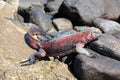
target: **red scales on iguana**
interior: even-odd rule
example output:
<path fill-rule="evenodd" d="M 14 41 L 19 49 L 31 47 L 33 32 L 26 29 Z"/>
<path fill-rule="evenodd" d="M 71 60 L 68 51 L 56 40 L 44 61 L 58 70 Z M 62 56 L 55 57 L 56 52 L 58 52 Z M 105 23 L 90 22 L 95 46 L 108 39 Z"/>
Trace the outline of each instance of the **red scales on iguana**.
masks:
<path fill-rule="evenodd" d="M 25 40 L 30 47 L 38 51 L 36 52 L 30 56 L 28 60 L 29 60 L 29 64 L 33 64 L 35 61 L 35 57 L 40 58 L 47 56 L 64 56 L 71 53 L 76 51 L 78 53 L 84 54 L 90 57 L 95 57 L 96 55 L 97 54 L 90 53 L 82 47 L 86 46 L 84 45 L 88 43 L 89 43 L 89 42 L 94 40 L 99 36 L 101 35 L 91 30 L 90 28 L 85 30 L 81 32 L 71 32 L 71 31 L 60 34 L 59 34 L 56 36 L 50 39 L 45 40 L 43 41 L 39 41 L 33 38 L 32 36 L 36 35 L 40 35 L 45 36 L 38 30 L 40 29 L 34 28 L 30 28 L 28 32 L 27 34 L 26 32 L 25 39 Z"/>

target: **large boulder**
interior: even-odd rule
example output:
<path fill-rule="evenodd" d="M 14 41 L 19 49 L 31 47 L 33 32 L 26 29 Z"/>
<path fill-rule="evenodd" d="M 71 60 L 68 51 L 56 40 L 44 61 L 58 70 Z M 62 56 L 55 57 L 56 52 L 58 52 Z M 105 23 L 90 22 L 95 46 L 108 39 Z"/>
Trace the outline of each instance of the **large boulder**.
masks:
<path fill-rule="evenodd" d="M 71 21 L 65 18 L 57 18 L 53 20 L 53 23 L 57 29 L 57 30 L 61 31 L 72 30 L 73 29 L 73 25 L 72 25 Z"/>
<path fill-rule="evenodd" d="M 90 58 L 84 55 L 80 54 L 78 54 L 75 59 L 74 63 L 73 64 L 73 70 L 76 75 L 78 78 L 78 79 L 83 80 L 120 80 L 120 62 L 116 60 L 106 57 L 99 55 L 99 57 L 97 58 Z M 91 50 L 87 50 L 90 52 L 95 54 L 99 54 Z"/>
<path fill-rule="evenodd" d="M 30 10 L 32 9 L 29 9 L 33 6 L 31 5 L 36 5 L 42 7 L 43 7 L 43 6 L 40 1 L 41 0 L 19 0 L 18 13 L 24 18 L 24 22 L 30 22 Z"/>
<path fill-rule="evenodd" d="M 42 60 L 35 64 L 30 66 L 20 66 L 20 62 L 26 59 L 35 51 L 29 47 L 27 45 L 24 40 L 24 37 L 25 33 L 29 30 L 26 28 L 21 27 L 23 26 L 16 26 L 10 21 L 0 16 L 0 79 L 3 80 L 76 80 L 70 72 L 69 73 L 68 67 L 67 65 L 58 61 L 59 62 L 50 61 L 46 61 Z"/>
<path fill-rule="evenodd" d="M 100 29 L 100 31 L 101 29 L 103 33 L 104 31 L 104 33 L 113 35 L 114 34 L 120 32 L 120 24 L 114 21 L 100 18 L 97 18 L 93 20 L 93 22 L 94 26 Z"/>
<path fill-rule="evenodd" d="M 20 65 L 14 64 L 13 63 L 11 64 L 6 63 L 2 64 L 1 60 L 0 62 L 1 65 L 0 70 L 1 70 L 0 73 L 0 79 L 5 80 L 21 80 L 19 79 L 24 80 L 77 80 L 77 79 L 73 77 L 73 76 L 67 69 L 67 65 L 66 65 L 63 63 L 57 63 L 50 61 L 42 61 L 39 63 L 35 65 L 23 67 L 18 66 Z"/>
<path fill-rule="evenodd" d="M 64 0 L 64 1 L 60 7 L 59 10 L 59 14 L 70 19 L 75 25 L 81 25 L 81 22 L 90 23 L 91 23 L 93 19 L 100 17 L 102 17 L 112 19 L 117 19 L 119 17 L 120 13 L 120 8 L 118 7 L 120 7 L 119 3 L 120 5 L 120 0 L 112 0 L 114 1 L 106 0 Z"/>
<path fill-rule="evenodd" d="M 107 56 L 120 60 L 120 48 L 119 50 L 120 46 L 119 43 L 120 45 L 120 39 L 118 39 L 111 35 L 106 34 L 102 34 L 100 38 L 99 36 L 99 39 L 91 43 L 90 44 L 91 48 L 96 51 L 103 55 Z"/>
<path fill-rule="evenodd" d="M 57 32 L 57 31 L 54 27 L 51 20 L 50 19 L 46 14 L 42 8 L 38 6 L 32 6 L 30 15 L 31 21 L 32 22 L 37 25 L 42 29 L 44 29 L 42 30 L 48 34 L 48 35 L 53 36 L 55 35 L 53 34 Z"/>

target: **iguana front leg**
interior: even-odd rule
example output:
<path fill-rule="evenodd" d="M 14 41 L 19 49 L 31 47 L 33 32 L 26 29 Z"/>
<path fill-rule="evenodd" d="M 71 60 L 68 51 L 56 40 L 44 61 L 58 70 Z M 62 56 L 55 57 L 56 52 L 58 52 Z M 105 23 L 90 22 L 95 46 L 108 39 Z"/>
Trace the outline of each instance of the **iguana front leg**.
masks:
<path fill-rule="evenodd" d="M 31 64 L 35 63 L 35 58 L 38 57 L 36 58 L 41 58 L 46 56 L 46 53 L 44 49 L 39 49 L 38 52 L 33 53 L 29 58 L 29 64 Z"/>
<path fill-rule="evenodd" d="M 79 43 L 76 45 L 76 51 L 81 54 L 83 54 L 89 57 L 96 57 L 94 58 L 99 57 L 98 55 L 93 53 L 89 53 L 84 47 L 83 49 L 84 45 L 85 44 Z"/>

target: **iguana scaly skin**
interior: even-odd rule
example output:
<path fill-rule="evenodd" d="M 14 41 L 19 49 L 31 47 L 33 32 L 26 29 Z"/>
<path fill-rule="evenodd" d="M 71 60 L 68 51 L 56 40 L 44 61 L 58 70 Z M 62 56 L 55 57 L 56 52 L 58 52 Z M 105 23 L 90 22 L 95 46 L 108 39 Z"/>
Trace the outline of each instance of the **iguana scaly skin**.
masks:
<path fill-rule="evenodd" d="M 86 46 L 84 45 L 90 42 L 91 41 L 95 40 L 98 36 L 98 33 L 97 36 L 93 33 L 91 29 L 88 29 L 82 32 L 66 32 L 58 35 L 50 39 L 48 39 L 44 41 L 39 41 L 37 40 L 32 37 L 34 35 L 44 35 L 38 30 L 40 29 L 31 28 L 25 36 L 25 40 L 30 47 L 38 51 L 36 52 L 29 57 L 29 63 L 32 64 L 35 62 L 35 57 L 39 58 L 47 56 L 64 56 L 71 53 L 71 52 L 75 52 L 76 50 L 76 52 L 84 54 L 90 57 L 93 57 L 97 55 L 88 52 L 82 47 Z"/>

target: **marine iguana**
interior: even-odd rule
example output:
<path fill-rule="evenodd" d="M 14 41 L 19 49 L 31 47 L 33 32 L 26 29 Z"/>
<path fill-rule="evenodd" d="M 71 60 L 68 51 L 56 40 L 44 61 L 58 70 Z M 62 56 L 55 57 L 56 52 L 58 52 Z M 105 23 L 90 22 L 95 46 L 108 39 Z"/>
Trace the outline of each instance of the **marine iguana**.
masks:
<path fill-rule="evenodd" d="M 97 32 L 93 30 L 92 30 L 89 28 L 81 32 L 74 32 L 68 31 L 70 32 L 65 32 L 54 37 L 50 39 L 48 39 L 46 38 L 45 40 L 41 41 L 39 41 L 33 38 L 32 36 L 36 35 L 40 35 L 45 36 L 45 35 L 41 33 L 39 29 L 35 28 L 30 28 L 28 32 L 25 35 L 25 40 L 28 45 L 32 48 L 36 50 L 36 52 L 31 55 L 27 61 L 29 61 L 29 64 L 33 64 L 35 61 L 36 56 L 37 58 L 41 58 L 47 56 L 64 56 L 76 51 L 78 53 L 84 54 L 89 57 L 97 57 L 97 55 L 92 53 L 90 53 L 86 50 L 83 47 L 88 43 L 96 39 L 101 35 L 101 31 Z"/>

